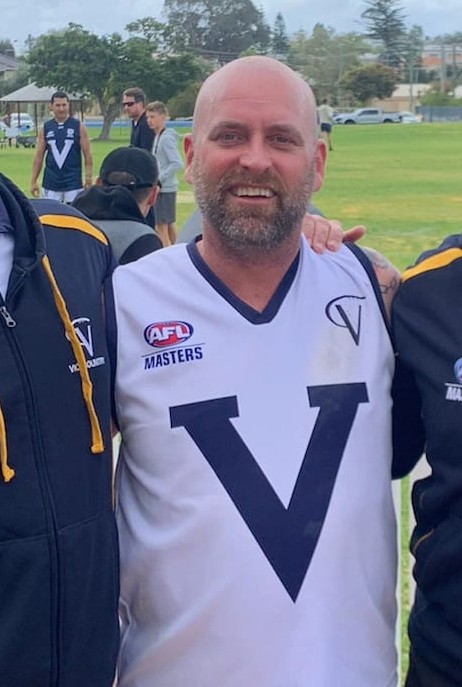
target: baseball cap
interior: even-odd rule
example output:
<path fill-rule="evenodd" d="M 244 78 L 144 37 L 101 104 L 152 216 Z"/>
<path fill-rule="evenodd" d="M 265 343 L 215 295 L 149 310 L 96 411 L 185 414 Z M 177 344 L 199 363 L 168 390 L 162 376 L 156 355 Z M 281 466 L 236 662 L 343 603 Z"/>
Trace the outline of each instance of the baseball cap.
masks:
<path fill-rule="evenodd" d="M 159 169 L 155 156 L 143 149 L 135 147 L 119 147 L 110 152 L 103 161 L 99 173 L 100 178 L 104 185 L 111 186 L 120 185 L 132 190 L 152 187 L 158 183 Z"/>

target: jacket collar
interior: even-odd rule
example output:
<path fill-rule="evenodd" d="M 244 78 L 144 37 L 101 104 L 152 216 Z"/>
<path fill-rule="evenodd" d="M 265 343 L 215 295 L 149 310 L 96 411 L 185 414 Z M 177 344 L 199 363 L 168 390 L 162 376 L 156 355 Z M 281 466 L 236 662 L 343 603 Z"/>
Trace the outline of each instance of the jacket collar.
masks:
<path fill-rule="evenodd" d="M 0 174 L 0 195 L 10 220 L 15 239 L 14 262 L 13 271 L 18 269 L 23 272 L 30 272 L 40 263 L 45 251 L 44 235 L 41 224 L 30 203 L 21 191 L 4 175 Z"/>

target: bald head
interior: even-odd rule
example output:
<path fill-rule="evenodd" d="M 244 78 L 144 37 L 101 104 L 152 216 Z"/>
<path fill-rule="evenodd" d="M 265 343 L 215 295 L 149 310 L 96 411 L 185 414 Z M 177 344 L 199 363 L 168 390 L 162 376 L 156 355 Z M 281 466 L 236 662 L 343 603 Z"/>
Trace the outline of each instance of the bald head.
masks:
<path fill-rule="evenodd" d="M 310 87 L 300 76 L 284 64 L 272 58 L 261 56 L 248 56 L 232 61 L 209 76 L 202 86 L 197 97 L 194 115 L 194 134 L 199 133 L 201 128 L 207 121 L 215 106 L 225 100 L 259 101 L 262 105 L 270 104 L 275 93 L 286 100 L 294 110 L 304 118 L 314 139 L 317 135 L 317 124 L 315 99 Z"/>
<path fill-rule="evenodd" d="M 294 250 L 298 249 L 301 222 L 311 194 L 320 188 L 324 174 L 325 146 L 317 137 L 315 101 L 310 88 L 294 71 L 276 60 L 259 55 L 233 61 L 210 76 L 202 86 L 196 102 L 193 136 L 185 139 L 187 181 L 194 183 L 196 199 L 204 220 L 204 243 L 211 235 L 230 251 L 240 255 L 251 250 L 259 253 L 277 251 L 288 245 Z"/>

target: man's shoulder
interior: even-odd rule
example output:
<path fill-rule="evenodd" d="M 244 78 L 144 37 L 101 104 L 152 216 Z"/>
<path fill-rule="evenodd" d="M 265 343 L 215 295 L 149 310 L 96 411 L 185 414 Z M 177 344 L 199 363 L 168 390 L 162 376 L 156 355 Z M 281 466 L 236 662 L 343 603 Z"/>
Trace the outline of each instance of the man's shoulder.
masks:
<path fill-rule="evenodd" d="M 135 126 L 144 125 L 147 127 L 148 126 L 146 112 L 143 112 L 135 124 Z"/>
<path fill-rule="evenodd" d="M 135 280 L 148 288 L 157 281 L 164 284 L 165 278 L 165 274 L 172 275 L 171 268 L 183 269 L 187 269 L 187 265 L 191 264 L 187 254 L 187 248 L 186 244 L 175 244 L 175 245 L 152 252 L 132 262 L 121 265 L 118 265 L 114 273 L 114 280 L 117 285 L 123 287 Z"/>
<path fill-rule="evenodd" d="M 62 235 L 70 235 L 91 237 L 94 243 L 101 246 L 108 247 L 109 243 L 108 238 L 98 226 L 84 215 L 73 207 L 55 200 L 45 199 L 30 199 L 30 202 L 42 225 L 46 231 L 55 229 L 62 230 Z"/>
<path fill-rule="evenodd" d="M 179 136 L 176 130 L 171 126 L 170 127 L 166 127 L 164 130 L 164 134 L 163 135 L 167 138 L 174 139 L 176 142 L 179 138 Z"/>
<path fill-rule="evenodd" d="M 70 125 L 76 128 L 80 129 L 85 126 L 83 122 L 79 119 L 75 117 L 70 117 L 66 120 L 65 124 L 68 126 Z"/>
<path fill-rule="evenodd" d="M 462 268 L 462 234 L 449 235 L 438 247 L 426 251 L 421 254 L 414 265 L 407 268 L 402 275 L 402 282 L 407 283 L 419 277 L 419 284 L 426 277 L 446 274 L 449 267 L 452 270 Z"/>

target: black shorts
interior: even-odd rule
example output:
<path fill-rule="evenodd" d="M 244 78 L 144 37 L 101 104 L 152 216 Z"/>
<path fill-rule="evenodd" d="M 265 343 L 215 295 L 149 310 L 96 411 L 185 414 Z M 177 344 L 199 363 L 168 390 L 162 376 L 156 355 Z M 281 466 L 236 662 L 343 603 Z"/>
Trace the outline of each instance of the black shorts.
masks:
<path fill-rule="evenodd" d="M 461 681 L 456 682 L 438 672 L 431 666 L 411 651 L 409 668 L 405 684 L 405 687 L 460 687 Z"/>
<path fill-rule="evenodd" d="M 323 132 L 331 133 L 332 129 L 332 125 L 328 123 L 321 123 L 320 128 L 322 133 Z"/>

